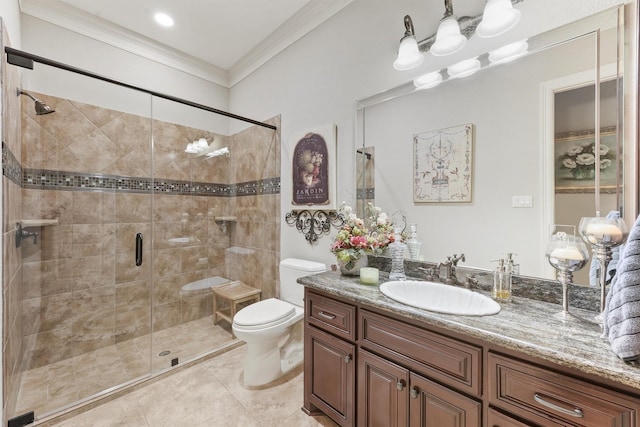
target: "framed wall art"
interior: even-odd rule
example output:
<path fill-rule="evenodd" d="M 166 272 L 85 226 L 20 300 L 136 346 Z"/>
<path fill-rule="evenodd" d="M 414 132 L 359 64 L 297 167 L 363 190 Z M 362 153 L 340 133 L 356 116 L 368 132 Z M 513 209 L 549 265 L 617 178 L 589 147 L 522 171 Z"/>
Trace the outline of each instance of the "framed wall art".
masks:
<path fill-rule="evenodd" d="M 337 128 L 335 124 L 329 124 L 303 133 L 290 139 L 293 145 L 292 156 L 292 206 L 293 210 L 310 209 L 336 210 L 337 206 L 336 199 L 336 138 Z"/>
<path fill-rule="evenodd" d="M 556 134 L 554 140 L 555 168 L 555 193 L 585 193 L 594 192 L 595 186 L 595 130 L 588 130 Z M 601 192 L 615 192 L 619 173 L 618 150 L 618 137 L 615 126 L 610 128 L 601 128 L 600 137 L 600 186 Z"/>
<path fill-rule="evenodd" d="M 418 133 L 413 136 L 414 176 L 413 185 L 414 203 L 456 203 L 472 201 L 473 137 L 473 124 L 464 124 L 432 131 Z"/>

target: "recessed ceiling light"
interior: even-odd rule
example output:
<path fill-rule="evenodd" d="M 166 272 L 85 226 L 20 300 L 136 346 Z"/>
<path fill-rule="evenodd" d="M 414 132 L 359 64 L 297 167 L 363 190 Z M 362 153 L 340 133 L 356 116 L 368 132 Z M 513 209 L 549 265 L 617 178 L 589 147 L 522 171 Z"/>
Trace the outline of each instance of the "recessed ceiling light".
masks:
<path fill-rule="evenodd" d="M 174 21 L 172 17 L 166 14 L 166 13 L 159 12 L 154 15 L 154 17 L 157 23 L 161 25 L 166 27 L 170 27 L 174 25 Z"/>

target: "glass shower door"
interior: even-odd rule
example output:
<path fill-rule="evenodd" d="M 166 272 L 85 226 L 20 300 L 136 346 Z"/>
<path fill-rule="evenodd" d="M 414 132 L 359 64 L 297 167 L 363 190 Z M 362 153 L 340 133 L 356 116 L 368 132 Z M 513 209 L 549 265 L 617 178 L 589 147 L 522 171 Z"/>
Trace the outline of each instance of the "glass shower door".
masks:
<path fill-rule="evenodd" d="M 36 239 L 24 239 L 17 251 L 22 267 L 22 283 L 14 288 L 19 322 L 12 323 L 10 338 L 17 352 L 5 355 L 5 366 L 12 367 L 6 393 L 16 398 L 7 410 L 8 418 L 34 410 L 36 419 L 150 374 L 151 361 L 151 236 L 152 232 L 151 143 L 151 106 L 150 95 L 39 64 L 31 71 L 23 71 L 23 89 L 52 107 L 56 112 L 38 116 L 30 97 L 21 97 L 21 151 L 14 154 L 22 169 L 20 204 L 23 228 L 38 235 Z M 136 236 L 139 232 L 143 238 L 142 265 L 136 265 Z M 5 302 L 4 312 L 13 310 Z"/>

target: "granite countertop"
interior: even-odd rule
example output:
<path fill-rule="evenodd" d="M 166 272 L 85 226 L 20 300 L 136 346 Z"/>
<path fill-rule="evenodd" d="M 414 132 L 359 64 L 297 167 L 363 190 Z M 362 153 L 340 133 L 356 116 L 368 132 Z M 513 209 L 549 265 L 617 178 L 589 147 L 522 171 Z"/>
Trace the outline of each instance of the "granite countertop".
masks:
<path fill-rule="evenodd" d="M 359 278 L 343 276 L 340 272 L 326 272 L 300 278 L 298 282 L 315 289 L 387 312 L 418 321 L 513 350 L 586 373 L 608 379 L 640 390 L 640 364 L 623 362 L 612 350 L 607 340 L 601 337 L 601 327 L 593 319 L 595 312 L 581 309 L 571 308 L 572 320 L 563 321 L 552 316 L 562 310 L 561 305 L 513 296 L 511 303 L 501 303 L 501 310 L 498 314 L 489 316 L 466 316 L 442 314 L 411 307 L 395 301 L 381 293 L 378 286 L 364 285 L 359 282 Z M 385 281 L 386 273 L 380 272 L 381 282 Z M 487 295 L 487 291 L 477 291 Z"/>

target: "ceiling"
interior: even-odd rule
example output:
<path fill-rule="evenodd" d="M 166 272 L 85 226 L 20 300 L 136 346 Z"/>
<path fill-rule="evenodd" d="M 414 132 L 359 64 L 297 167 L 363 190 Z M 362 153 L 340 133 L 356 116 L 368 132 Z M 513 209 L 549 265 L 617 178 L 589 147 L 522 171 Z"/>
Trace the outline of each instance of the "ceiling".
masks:
<path fill-rule="evenodd" d="M 348 4 L 353 0 L 19 0 L 21 12 L 85 35 L 164 63 L 227 87 L 232 86 L 264 63 Z M 165 12 L 174 18 L 175 25 L 168 28 L 162 27 L 155 22 L 153 16 L 157 12 Z"/>

